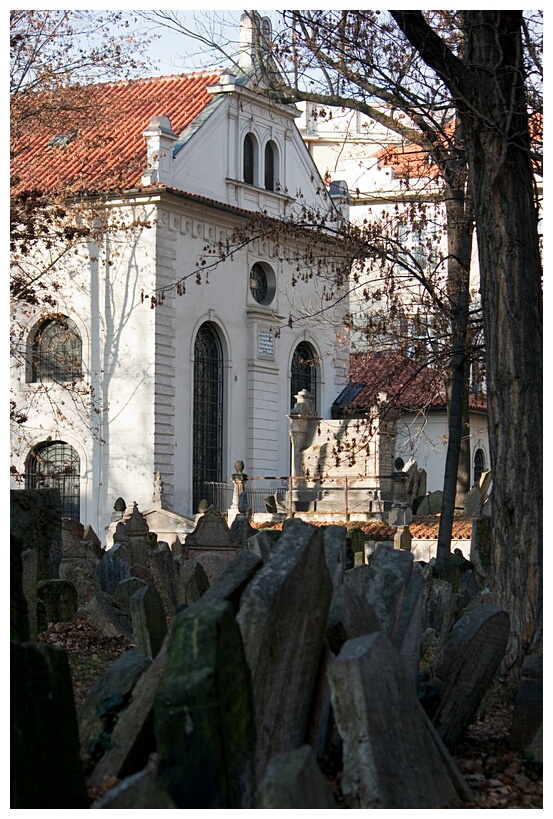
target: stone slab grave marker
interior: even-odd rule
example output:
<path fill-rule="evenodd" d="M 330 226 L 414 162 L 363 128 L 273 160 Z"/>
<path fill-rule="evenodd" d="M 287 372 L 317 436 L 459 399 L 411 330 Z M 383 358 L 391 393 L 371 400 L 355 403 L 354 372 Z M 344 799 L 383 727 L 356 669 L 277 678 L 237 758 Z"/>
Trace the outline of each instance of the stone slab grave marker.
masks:
<path fill-rule="evenodd" d="M 111 736 L 111 746 L 97 764 L 88 781 L 89 787 L 100 787 L 107 777 L 116 777 L 122 779 L 141 770 L 146 764 L 151 753 L 155 751 L 155 740 L 153 730 L 153 711 L 156 692 L 164 673 L 167 655 L 167 636 L 160 651 L 150 666 L 141 677 L 133 690 L 130 704 L 120 715 Z M 241 551 L 222 573 L 214 584 L 193 606 L 201 606 L 208 602 L 229 602 L 235 615 L 238 611 L 242 594 L 252 578 L 262 565 L 261 559 L 250 553 Z"/>
<path fill-rule="evenodd" d="M 185 547 L 188 548 L 192 547 L 202 549 L 207 547 L 212 548 L 219 548 L 226 549 L 231 548 L 236 549 L 240 548 L 240 541 L 231 533 L 227 524 L 224 518 L 213 506 L 209 506 L 206 510 L 204 514 L 200 516 L 193 532 L 187 535 L 185 539 Z"/>
<path fill-rule="evenodd" d="M 154 583 L 163 603 L 167 616 L 172 617 L 175 613 L 178 605 L 177 582 L 177 574 L 176 565 L 171 551 L 167 543 L 158 543 L 157 547 L 149 552 L 148 565 L 154 579 Z"/>
<path fill-rule="evenodd" d="M 481 604 L 465 612 L 453 626 L 443 644 L 436 659 L 434 670 L 435 676 L 443 685 L 438 708 L 433 717 L 433 722 L 439 735 L 449 749 L 455 746 L 472 720 L 504 656 L 510 631 L 509 616 L 507 612 L 492 605 Z"/>
<path fill-rule="evenodd" d="M 95 626 L 107 636 L 112 637 L 124 636 L 131 640 L 132 632 L 131 619 L 125 610 L 116 604 L 111 596 L 101 591 L 96 594 L 82 610 Z"/>
<path fill-rule="evenodd" d="M 447 808 L 455 805 L 462 799 L 470 800 L 470 792 L 451 758 L 439 740 L 417 699 L 411 671 L 397 650 L 382 631 L 348 640 L 329 670 L 329 675 L 334 713 L 343 744 L 343 764 L 342 791 L 349 808 L 406 809 Z"/>
<path fill-rule="evenodd" d="M 76 619 L 77 607 L 78 603 L 77 596 L 77 592 L 73 584 L 65 580 L 54 579 L 39 582 L 37 592 L 38 597 L 45 607 L 45 615 L 48 623 L 71 622 Z"/>
<path fill-rule="evenodd" d="M 154 718 L 158 764 L 158 779 L 179 809 L 253 808 L 255 730 L 250 676 L 243 653 L 242 642 L 231 604 L 226 602 L 197 605 L 178 613 L 172 625 L 168 643 L 165 673 L 155 701 Z"/>
<path fill-rule="evenodd" d="M 96 573 L 99 584 L 100 591 L 113 596 L 116 587 L 119 582 L 128 578 L 131 576 L 130 565 L 130 553 L 127 547 L 122 544 L 117 544 L 103 555 L 96 568 Z"/>
<path fill-rule="evenodd" d="M 37 643 L 11 643 L 11 752 L 10 757 L 11 809 L 76 809 L 89 808 L 83 771 L 79 754 L 79 741 L 70 670 L 66 652 L 49 646 Z"/>
<path fill-rule="evenodd" d="M 337 807 L 328 782 L 323 775 L 318 765 L 313 749 L 310 745 L 304 745 L 299 748 L 276 755 L 270 761 L 265 775 L 258 787 L 256 794 L 255 807 L 262 809 L 333 809 Z"/>
<path fill-rule="evenodd" d="M 193 603 L 201 597 L 209 588 L 209 581 L 202 565 L 192 558 L 184 559 L 184 557 L 181 561 L 179 573 L 177 581 L 177 601 L 179 606 L 184 604 L 189 605 Z"/>
<path fill-rule="evenodd" d="M 130 599 L 130 610 L 132 626 L 133 641 L 139 651 L 152 659 L 156 657 L 160 650 L 167 633 L 167 622 L 165 609 L 161 597 L 154 586 L 144 585 L 141 589 L 137 590 Z"/>
<path fill-rule="evenodd" d="M 292 749 L 302 744 L 308 721 L 312 695 L 325 634 L 327 617 L 332 593 L 332 583 L 326 563 L 322 530 L 296 519 L 288 524 L 265 565 L 259 571 L 244 592 L 237 619 L 241 630 L 245 653 L 252 677 L 257 739 L 256 770 L 258 779 L 264 774 L 268 761 L 274 754 Z"/>

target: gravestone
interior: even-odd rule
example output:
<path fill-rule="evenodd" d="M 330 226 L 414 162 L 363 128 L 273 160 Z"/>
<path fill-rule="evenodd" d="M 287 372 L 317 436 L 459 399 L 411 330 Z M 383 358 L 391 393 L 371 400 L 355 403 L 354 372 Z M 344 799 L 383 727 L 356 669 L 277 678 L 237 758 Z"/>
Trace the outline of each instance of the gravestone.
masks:
<path fill-rule="evenodd" d="M 230 563 L 234 560 L 237 553 L 233 550 L 229 550 L 225 552 L 221 553 L 215 550 L 195 552 L 193 552 L 193 557 L 203 568 L 210 586 L 214 584 L 218 578 L 225 570 Z"/>
<path fill-rule="evenodd" d="M 268 559 L 273 545 L 273 540 L 267 533 L 265 530 L 259 530 L 257 533 L 248 538 L 246 545 L 243 548 L 261 557 L 265 563 Z"/>
<path fill-rule="evenodd" d="M 434 674 L 441 684 L 440 703 L 433 717 L 433 722 L 439 735 L 448 748 L 453 748 L 461 738 L 474 716 L 504 656 L 510 631 L 509 616 L 507 612 L 494 606 L 481 604 L 465 612 L 453 626 L 446 638 L 436 658 Z"/>
<path fill-rule="evenodd" d="M 47 623 L 71 622 L 75 620 L 78 606 L 77 593 L 73 584 L 68 581 L 57 579 L 38 582 L 37 596 L 44 606 Z"/>
<path fill-rule="evenodd" d="M 30 626 L 27 600 L 24 593 L 23 568 L 22 554 L 24 550 L 24 544 L 19 536 L 11 534 L 10 539 L 10 639 L 17 642 L 27 642 L 30 638 Z"/>
<path fill-rule="evenodd" d="M 511 734 L 511 742 L 515 747 L 526 749 L 530 747 L 535 736 L 543 723 L 543 655 L 529 655 L 524 658 L 520 683 L 516 695 Z"/>
<path fill-rule="evenodd" d="M 91 806 L 97 809 L 154 809 L 175 809 L 176 806 L 160 783 L 153 768 L 146 769 L 130 776 L 121 781 L 104 796 Z"/>
<path fill-rule="evenodd" d="M 343 584 L 334 588 L 332 599 L 327 621 L 326 638 L 333 654 L 338 655 L 342 647 L 347 640 L 369 633 L 382 630 L 382 628 L 372 606 L 352 588 Z"/>
<path fill-rule="evenodd" d="M 131 616 L 133 641 L 139 651 L 152 659 L 156 657 L 160 650 L 167 633 L 167 623 L 165 609 L 161 597 L 154 586 L 145 585 L 133 594 L 130 600 L 130 612 Z"/>
<path fill-rule="evenodd" d="M 132 691 L 141 675 L 151 664 L 151 660 L 139 651 L 132 649 L 113 662 L 92 687 L 79 711 L 78 720 L 82 762 L 86 773 L 90 773 L 111 743 L 111 733 L 120 713 L 126 708 L 132 696 Z"/>
<path fill-rule="evenodd" d="M 209 582 L 206 574 L 201 564 L 189 557 L 181 562 L 177 583 L 177 601 L 179 606 L 184 604 L 189 605 L 200 599 L 205 592 L 209 589 Z"/>
<path fill-rule="evenodd" d="M 90 619 L 93 624 L 104 634 L 109 637 L 117 637 L 122 636 L 132 639 L 132 629 L 129 615 L 119 606 L 115 603 L 110 595 L 100 591 L 82 608 L 83 614 Z"/>
<path fill-rule="evenodd" d="M 230 532 L 239 542 L 241 548 L 245 548 L 247 544 L 248 539 L 256 534 L 257 530 L 251 526 L 249 518 L 249 512 L 247 494 L 244 492 L 240 494 L 238 502 L 238 512 L 231 523 Z"/>
<path fill-rule="evenodd" d="M 326 628 L 326 623 L 332 592 L 332 584 L 326 564 L 322 531 L 298 519 L 288 524 L 266 564 L 260 569 L 244 592 L 237 618 L 241 630 L 245 653 L 252 677 L 257 737 L 256 771 L 258 777 L 263 775 L 270 757 L 279 752 L 290 750 L 302 743 L 308 720 L 311 698 Z"/>
<path fill-rule="evenodd" d="M 59 489 L 55 488 L 29 490 L 10 490 L 10 533 L 21 537 L 27 548 L 35 548 L 38 553 L 38 580 L 54 579 L 58 577 L 58 570 L 61 557 L 61 501 Z"/>
<path fill-rule="evenodd" d="M 168 642 L 165 673 L 155 701 L 154 717 L 158 762 L 158 778 L 178 808 L 240 809 L 253 807 L 254 773 L 254 729 L 251 684 L 239 630 L 230 603 L 214 603 L 195 606 L 178 613 L 173 623 Z"/>
<path fill-rule="evenodd" d="M 129 615 L 131 610 L 130 601 L 133 594 L 140 589 L 145 588 L 148 584 L 136 577 L 128 577 L 117 584 L 112 596 L 113 602 Z"/>
<path fill-rule="evenodd" d="M 34 549 L 26 549 L 21 553 L 22 567 L 22 584 L 23 592 L 27 605 L 27 611 L 29 627 L 29 639 L 36 642 L 38 631 L 37 607 L 38 601 L 38 552 Z"/>
<path fill-rule="evenodd" d="M 408 552 L 411 552 L 412 542 L 412 537 L 408 525 L 398 525 L 394 537 L 394 548 Z"/>
<path fill-rule="evenodd" d="M 337 807 L 328 783 L 318 766 L 314 752 L 310 745 L 304 745 L 296 749 L 276 755 L 270 761 L 265 775 L 259 784 L 256 794 L 255 807 L 263 809 L 333 809 Z"/>
<path fill-rule="evenodd" d="M 103 555 L 96 568 L 96 574 L 100 588 L 99 590 L 112 596 L 119 582 L 128 578 L 131 576 L 130 565 L 130 554 L 126 547 L 122 545 L 116 545 Z"/>
<path fill-rule="evenodd" d="M 162 600 L 165 611 L 168 617 L 172 617 L 175 613 L 178 605 L 177 582 L 177 574 L 176 567 L 172 553 L 167 543 L 159 543 L 155 549 L 150 550 L 148 562 L 148 567 L 152 574 L 154 580 L 154 584 Z"/>
<path fill-rule="evenodd" d="M 483 502 L 483 496 L 480 489 L 476 484 L 466 493 L 464 500 L 464 516 L 472 518 L 478 518 L 481 514 Z"/>
<path fill-rule="evenodd" d="M 133 690 L 131 702 L 127 708 L 120 716 L 111 736 L 111 747 L 97 765 L 89 779 L 89 787 L 100 787 L 107 777 L 124 778 L 141 770 L 147 762 L 150 754 L 155 750 L 155 740 L 153 732 L 153 712 L 155 695 L 165 670 L 168 638 L 166 638 L 160 651 L 150 666 L 141 677 Z M 234 561 L 227 566 L 214 585 L 192 607 L 202 606 L 208 602 L 212 603 L 229 601 L 235 615 L 238 611 L 242 595 L 252 578 L 262 565 L 262 561 L 253 554 L 240 551 Z"/>
<path fill-rule="evenodd" d="M 185 539 L 185 544 L 186 548 L 193 547 L 203 549 L 207 547 L 212 548 L 229 548 L 236 549 L 240 548 L 240 542 L 230 531 L 224 518 L 213 506 L 209 506 L 201 516 L 199 517 L 194 531 L 188 534 Z"/>
<path fill-rule="evenodd" d="M 323 539 L 326 563 L 333 586 L 343 584 L 346 567 L 347 532 L 345 527 L 336 525 L 324 526 L 323 533 Z"/>
<path fill-rule="evenodd" d="M 144 517 L 140 512 L 135 501 L 130 516 L 124 524 L 128 540 L 128 546 L 131 557 L 131 565 L 138 564 L 147 567 L 150 551 L 150 532 L 146 521 Z M 119 529 L 119 523 L 117 529 Z"/>
<path fill-rule="evenodd" d="M 428 493 L 421 501 L 417 509 L 417 513 L 419 516 L 426 515 L 436 515 L 440 513 L 442 506 L 443 493 L 440 489 L 435 491 Z"/>
<path fill-rule="evenodd" d="M 329 671 L 333 709 L 343 744 L 343 774 L 340 787 L 350 809 L 406 809 L 448 808 L 457 805 L 461 798 L 470 799 L 470 792 L 451 758 L 439 741 L 417 699 L 411 671 L 397 650 L 381 631 L 347 641 Z"/>
<path fill-rule="evenodd" d="M 11 746 L 10 753 L 11 809 L 74 809 L 89 808 L 84 776 L 79 753 L 78 729 L 74 703 L 71 675 L 66 652 L 42 643 L 11 643 Z"/>

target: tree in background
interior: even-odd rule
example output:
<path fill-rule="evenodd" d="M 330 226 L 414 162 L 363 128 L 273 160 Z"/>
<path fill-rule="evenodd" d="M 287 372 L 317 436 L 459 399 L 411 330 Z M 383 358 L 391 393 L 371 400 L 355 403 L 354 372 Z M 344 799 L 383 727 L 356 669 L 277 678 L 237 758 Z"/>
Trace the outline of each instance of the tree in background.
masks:
<path fill-rule="evenodd" d="M 106 147 L 105 116 L 97 89 L 107 81 L 138 76 L 143 73 L 147 64 L 141 56 L 147 44 L 147 38 L 128 33 L 133 17 L 119 11 L 107 12 L 55 10 L 19 10 L 10 12 L 10 257 L 11 348 L 12 360 L 22 373 L 34 365 L 28 358 L 28 345 L 24 344 L 24 328 L 29 318 L 41 311 L 59 325 L 60 333 L 67 334 L 64 317 L 57 314 L 57 294 L 61 287 L 55 267 L 62 258 L 67 258 L 81 242 L 97 240 L 108 226 L 99 201 L 87 200 L 87 167 L 92 153 Z M 65 383 L 64 402 L 54 398 L 50 385 L 40 384 L 41 392 L 50 399 L 53 422 L 67 420 L 65 401 L 83 412 L 98 411 L 91 387 L 81 377 Z M 81 160 L 81 172 L 70 184 L 52 177 L 46 186 L 29 187 L 20 181 L 24 178 L 44 178 L 42 170 L 51 152 L 66 149 Z M 23 436 L 27 419 L 26 406 L 18 406 L 11 400 L 11 419 Z M 91 121 L 99 125 L 95 137 L 73 143 L 83 126 L 89 128 Z M 57 349 L 50 354 L 60 356 L 71 347 L 69 334 L 60 344 L 58 335 Z M 43 139 L 40 151 L 36 149 L 36 139 Z M 118 186 L 115 175 L 111 181 L 113 190 Z M 51 139 L 44 140 L 45 131 L 51 133 Z"/>

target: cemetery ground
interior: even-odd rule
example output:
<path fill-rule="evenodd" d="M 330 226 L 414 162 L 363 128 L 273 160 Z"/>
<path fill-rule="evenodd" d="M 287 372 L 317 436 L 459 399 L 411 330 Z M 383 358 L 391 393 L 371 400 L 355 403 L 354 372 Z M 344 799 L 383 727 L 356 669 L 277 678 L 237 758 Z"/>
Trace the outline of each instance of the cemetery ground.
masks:
<path fill-rule="evenodd" d="M 510 744 L 509 733 L 512 722 L 513 705 L 503 702 L 499 693 L 490 691 L 481 705 L 477 717 L 456 749 L 453 757 L 475 796 L 475 801 L 458 806 L 467 809 L 543 809 L 543 780 L 541 766 L 512 748 Z M 38 635 L 38 641 L 63 649 L 67 652 L 72 675 L 75 704 L 78 711 L 96 681 L 112 663 L 134 646 L 125 636 L 108 637 L 95 627 L 88 618 L 79 617 L 73 622 L 49 624 L 47 629 Z M 340 791 L 340 759 L 328 760 L 328 767 L 325 772 L 340 807 L 345 808 Z M 89 799 L 93 802 L 118 783 L 116 778 L 106 780 L 103 787 L 89 790 Z"/>

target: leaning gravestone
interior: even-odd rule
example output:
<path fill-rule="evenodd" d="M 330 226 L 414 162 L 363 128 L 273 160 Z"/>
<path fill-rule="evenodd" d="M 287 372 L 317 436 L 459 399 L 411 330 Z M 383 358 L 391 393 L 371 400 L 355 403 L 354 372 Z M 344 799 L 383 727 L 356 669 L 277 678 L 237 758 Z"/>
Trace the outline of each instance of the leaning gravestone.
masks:
<path fill-rule="evenodd" d="M 130 601 L 130 611 L 132 623 L 133 640 L 138 650 L 152 659 L 156 657 L 160 650 L 167 633 L 167 623 L 165 609 L 162 600 L 155 587 L 145 585 L 133 594 Z"/>
<path fill-rule="evenodd" d="M 164 673 L 167 655 L 167 637 L 160 651 L 150 666 L 138 681 L 132 693 L 132 699 L 126 710 L 119 717 L 111 736 L 111 746 L 96 766 L 89 779 L 89 787 L 101 787 L 106 778 L 113 777 L 124 778 L 141 770 L 147 762 L 150 754 L 155 750 L 155 740 L 153 732 L 153 712 L 155 695 Z M 192 607 L 202 606 L 208 602 L 229 602 L 235 615 L 239 608 L 241 597 L 252 578 L 262 565 L 261 559 L 250 553 L 240 551 L 234 561 L 228 565 L 215 584 Z"/>
<path fill-rule="evenodd" d="M 84 614 L 91 620 L 94 625 L 108 637 L 126 636 L 129 640 L 132 636 L 132 629 L 129 615 L 119 606 L 115 603 L 110 595 L 100 591 L 90 600 L 88 604 L 81 609 Z"/>
<path fill-rule="evenodd" d="M 138 650 L 129 650 L 111 665 L 96 682 L 83 703 L 78 716 L 81 757 L 85 772 L 90 772 L 111 744 L 111 733 L 120 713 L 126 708 L 131 698 L 133 689 L 140 676 L 151 665 L 151 660 Z"/>
<path fill-rule="evenodd" d="M 507 612 L 494 606 L 481 604 L 465 612 L 451 629 L 436 659 L 434 670 L 435 677 L 442 683 L 440 703 L 433 717 L 433 722 L 439 735 L 449 749 L 455 746 L 472 720 L 504 656 L 510 631 L 509 616 Z"/>
<path fill-rule="evenodd" d="M 304 745 L 299 748 L 276 755 L 270 760 L 267 771 L 256 792 L 255 807 L 263 809 L 335 809 L 336 804 L 328 783 L 318 766 L 313 749 L 310 745 Z"/>
<path fill-rule="evenodd" d="M 116 545 L 104 554 L 96 568 L 96 573 L 101 591 L 109 595 L 113 595 L 116 587 L 119 582 L 128 578 L 131 576 L 130 565 L 130 554 L 126 546 L 120 545 Z"/>
<path fill-rule="evenodd" d="M 254 729 L 251 684 L 239 630 L 230 603 L 214 603 L 191 607 L 179 613 L 175 619 L 169 638 L 165 673 L 156 697 L 154 714 L 158 761 L 158 778 L 178 808 L 240 809 L 253 807 L 254 773 Z"/>
<path fill-rule="evenodd" d="M 11 809 L 74 809 L 89 808 L 83 771 L 79 755 L 79 741 L 70 670 L 66 652 L 46 645 L 31 643 L 11 643 Z"/>
<path fill-rule="evenodd" d="M 209 581 L 202 565 L 192 558 L 181 560 L 180 568 L 177 581 L 177 601 L 178 605 L 190 605 L 200 598 L 209 588 Z"/>
<path fill-rule="evenodd" d="M 406 809 L 448 808 L 470 797 L 470 792 L 450 756 L 440 743 L 417 699 L 411 671 L 397 650 L 381 631 L 348 641 L 329 670 L 334 713 L 343 744 L 343 762 L 342 791 L 349 808 L 357 809 Z"/>
<path fill-rule="evenodd" d="M 264 774 L 269 759 L 276 753 L 293 749 L 302 743 L 308 720 L 312 693 L 326 628 L 326 623 L 332 592 L 332 584 L 326 563 L 322 530 L 295 519 L 286 528 L 263 568 L 257 573 L 244 593 L 237 619 L 241 630 L 245 653 L 252 677 L 257 739 L 256 770 L 258 778 Z"/>
<path fill-rule="evenodd" d="M 134 577 L 128 577 L 118 583 L 112 595 L 113 601 L 119 607 L 126 613 L 130 615 L 131 608 L 130 605 L 130 601 L 133 594 L 140 589 L 142 589 L 148 585 L 141 579 Z"/>
<path fill-rule="evenodd" d="M 167 543 L 158 543 L 156 548 L 150 551 L 148 561 L 148 566 L 154 579 L 154 583 L 163 603 L 167 616 L 172 617 L 175 613 L 178 605 L 177 582 L 177 576 L 176 565 L 171 551 Z"/>
<path fill-rule="evenodd" d="M 347 546 L 346 527 L 335 525 L 330 525 L 323 528 L 323 538 L 326 563 L 332 582 L 335 587 L 343 583 L 346 566 L 346 552 Z"/>

